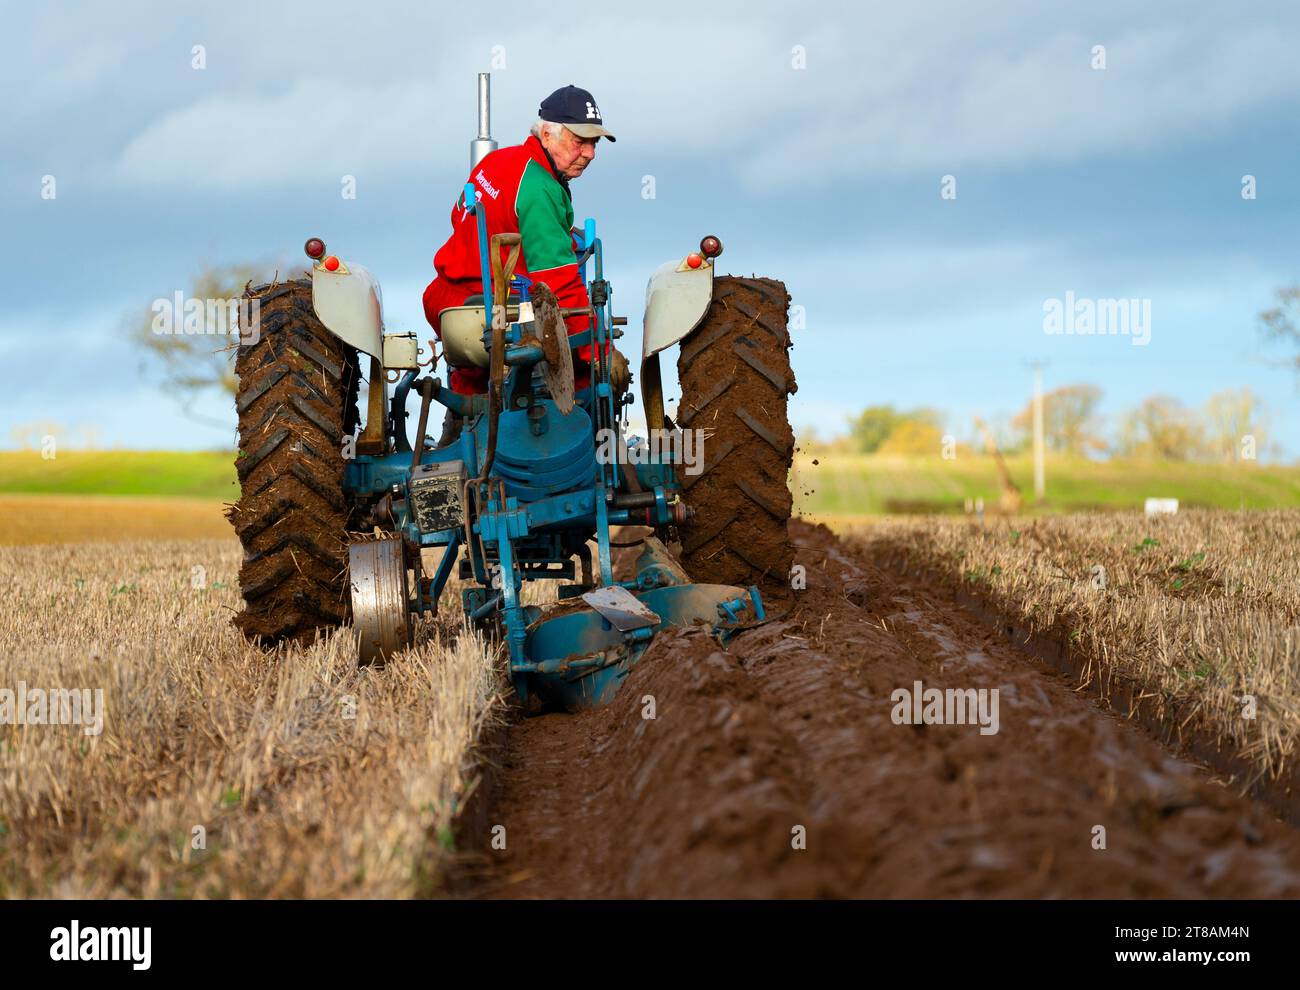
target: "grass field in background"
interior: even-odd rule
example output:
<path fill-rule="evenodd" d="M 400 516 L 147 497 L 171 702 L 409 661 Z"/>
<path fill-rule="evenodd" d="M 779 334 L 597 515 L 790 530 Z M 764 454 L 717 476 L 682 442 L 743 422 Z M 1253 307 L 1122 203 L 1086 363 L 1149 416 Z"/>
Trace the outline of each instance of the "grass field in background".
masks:
<path fill-rule="evenodd" d="M 0 526 L 0 543 L 143 537 L 156 529 L 160 536 L 217 536 L 227 532 L 218 505 L 238 498 L 233 452 L 63 451 L 48 461 L 34 451 L 0 452 L 0 494 L 8 523 Z M 1300 466 L 1220 465 L 1051 459 L 1047 465 L 1047 502 L 1041 507 L 1032 506 L 1032 461 L 1026 456 L 1008 459 L 1009 470 L 1026 497 L 1026 512 L 1051 514 L 1093 510 L 1141 509 L 1146 497 L 1177 497 L 1185 508 L 1260 509 L 1300 507 Z M 966 499 L 982 498 L 990 513 L 996 509 L 999 491 L 998 473 L 991 457 L 965 454 L 954 460 L 860 455 L 797 454 L 791 480 L 796 511 L 840 528 L 863 516 L 962 512 Z M 37 500 L 40 495 L 62 497 Z"/>
<path fill-rule="evenodd" d="M 1225 465 L 1050 459 L 1046 466 L 1046 503 L 1041 507 L 1033 506 L 1033 473 L 1031 457 L 1008 458 L 1008 470 L 1025 497 L 1026 512 L 1056 513 L 1095 510 L 1141 509 L 1147 497 L 1175 497 L 1184 508 L 1263 509 L 1300 506 L 1300 466 Z M 797 511 L 819 517 L 891 514 L 963 512 L 965 499 L 982 498 L 989 512 L 997 508 L 1000 485 L 995 462 L 988 456 L 966 455 L 953 460 L 862 455 L 796 455 L 791 485 Z"/>
<path fill-rule="evenodd" d="M 94 451 L 60 450 L 54 458 L 44 460 L 38 451 L 0 451 L 0 493 L 175 496 L 230 501 L 238 499 L 233 451 L 170 452 L 164 451 Z"/>

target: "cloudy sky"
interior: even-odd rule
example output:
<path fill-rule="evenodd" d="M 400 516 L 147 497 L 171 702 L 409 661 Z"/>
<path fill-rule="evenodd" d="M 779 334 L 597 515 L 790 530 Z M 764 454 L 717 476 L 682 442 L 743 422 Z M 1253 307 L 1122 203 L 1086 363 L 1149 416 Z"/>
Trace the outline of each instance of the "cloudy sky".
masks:
<path fill-rule="evenodd" d="M 793 354 L 800 385 L 791 419 L 829 435 L 869 403 L 940 406 L 962 436 L 974 415 L 1006 420 L 1028 397 L 1031 361 L 1044 361 L 1047 387 L 1084 381 L 1101 385 L 1111 415 L 1158 391 L 1196 406 L 1220 389 L 1248 386 L 1263 398 L 1286 457 L 1300 457 L 1300 390 L 1257 329 L 1277 287 L 1300 281 L 1299 61 L 1294 54 L 1300 11 L 1294 4 L 988 2 L 809 4 L 685 5 L 587 5 L 544 19 L 536 6 L 313 3 L 10 5 L 0 65 L 0 259 L 7 277 L 0 317 L 0 445 L 25 424 L 46 421 L 97 434 L 101 446 L 207 448 L 233 445 L 233 410 L 216 395 L 199 407 L 224 426 L 199 426 L 182 416 L 121 330 L 123 315 L 182 289 L 204 264 L 297 258 L 312 234 L 380 276 L 389 329 L 425 329 L 419 301 L 468 162 L 477 72 L 493 70 L 493 133 L 504 145 L 523 139 L 542 96 L 568 82 L 592 89 L 618 144 L 601 144 L 595 165 L 574 186 L 577 216 L 598 218 L 618 311 L 631 317 L 628 351 L 637 354 L 645 280 L 654 267 L 716 232 L 726 244 L 721 270 L 782 278 L 806 317 Z M 1150 344 L 1136 347 L 1128 336 L 1047 335 L 1042 325 L 1045 300 L 1074 297 L 1150 299 Z M 341 196 L 342 176 L 355 176 L 356 199 Z M 1256 199 L 1242 198 L 1244 175 L 1255 176 Z M 956 198 L 941 196 L 945 175 L 954 178 Z"/>

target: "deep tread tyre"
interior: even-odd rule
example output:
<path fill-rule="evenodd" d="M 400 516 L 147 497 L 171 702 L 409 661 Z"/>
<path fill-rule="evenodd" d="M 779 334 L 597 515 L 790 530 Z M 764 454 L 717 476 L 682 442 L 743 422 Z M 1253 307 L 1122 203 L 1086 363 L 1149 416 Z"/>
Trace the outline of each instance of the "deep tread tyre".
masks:
<path fill-rule="evenodd" d="M 679 428 L 706 430 L 702 446 L 704 469 L 698 474 L 679 473 L 684 498 L 693 516 L 681 529 L 683 564 L 694 581 L 738 585 L 787 583 L 793 558 L 786 528 L 793 504 L 787 481 L 795 442 L 787 417 L 788 396 L 797 389 L 789 358 L 790 339 L 787 327 L 788 294 L 782 281 L 724 276 L 715 278 L 713 301 L 702 323 L 682 342 L 677 363 L 682 392 L 677 421 Z"/>
<path fill-rule="evenodd" d="M 286 641 L 310 643 L 320 631 L 348 621 L 350 604 L 346 586 L 349 512 L 353 509 L 343 491 L 342 439 L 356 429 L 359 376 L 357 352 L 325 329 L 313 311 L 310 280 L 302 279 L 247 288 L 244 298 L 259 300 L 260 316 L 256 334 L 243 327 L 236 364 L 239 449 L 236 466 L 241 488 L 240 500 L 226 510 L 245 551 L 239 577 L 245 606 L 233 622 L 249 639 L 265 646 Z"/>

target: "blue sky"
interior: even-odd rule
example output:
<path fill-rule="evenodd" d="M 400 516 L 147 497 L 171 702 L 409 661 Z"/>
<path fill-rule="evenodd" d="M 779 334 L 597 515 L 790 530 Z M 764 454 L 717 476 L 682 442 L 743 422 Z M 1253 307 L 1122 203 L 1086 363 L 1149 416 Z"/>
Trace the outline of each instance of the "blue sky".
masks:
<path fill-rule="evenodd" d="M 45 420 L 96 431 L 101 446 L 203 448 L 233 445 L 233 410 L 215 395 L 199 408 L 228 427 L 195 425 L 159 389 L 120 329 L 124 313 L 185 288 L 202 264 L 298 258 L 302 240 L 313 233 L 380 276 L 390 329 L 426 329 L 418 302 L 465 170 L 475 119 L 475 73 L 493 70 L 493 135 L 504 144 L 522 140 L 543 95 L 571 81 L 592 90 L 617 141 L 574 186 L 577 217 L 598 217 L 618 309 L 632 320 L 626 350 L 637 355 L 644 282 L 654 267 L 716 232 L 726 244 L 721 270 L 783 278 L 807 317 L 793 354 L 801 389 L 791 402 L 794 424 L 833 435 L 851 412 L 873 403 L 943 408 L 953 431 L 966 436 L 972 414 L 1005 422 L 1028 398 L 1031 360 L 1045 361 L 1047 387 L 1083 381 L 1099 384 L 1110 416 L 1158 392 L 1197 406 L 1217 390 L 1248 386 L 1266 401 L 1273 436 L 1288 459 L 1300 456 L 1300 391 L 1279 350 L 1263 345 L 1256 322 L 1277 287 L 1300 280 L 1297 111 L 1300 107 L 1300 61 L 1293 56 L 1300 9 L 1283 3 L 1234 8 L 1211 3 L 751 4 L 734 20 L 723 5 L 576 8 L 566 21 L 542 22 L 536 7 L 494 4 L 490 19 L 449 5 L 345 4 L 324 0 L 307 4 L 130 4 L 76 11 L 54 5 L 13 7 L 4 14 L 10 47 L 0 72 L 8 98 L 0 107 L 0 256 L 8 288 L 0 313 L 1 445 L 16 427 Z M 1043 301 L 1072 291 L 1082 297 L 1151 299 L 1151 344 L 1137 348 L 1124 336 L 1064 337 L 1043 334 Z M 356 176 L 357 199 L 341 198 L 342 175 Z M 955 176 L 957 199 L 940 198 L 942 176 Z M 1244 174 L 1256 176 L 1257 199 L 1240 197 Z M 1091 69 L 1093 45 L 1106 46 L 1106 69 Z M 57 199 L 40 198 L 44 175 L 56 177 Z M 193 46 L 204 45 L 207 68 L 192 69 Z M 645 175 L 655 176 L 655 199 L 642 198 Z"/>

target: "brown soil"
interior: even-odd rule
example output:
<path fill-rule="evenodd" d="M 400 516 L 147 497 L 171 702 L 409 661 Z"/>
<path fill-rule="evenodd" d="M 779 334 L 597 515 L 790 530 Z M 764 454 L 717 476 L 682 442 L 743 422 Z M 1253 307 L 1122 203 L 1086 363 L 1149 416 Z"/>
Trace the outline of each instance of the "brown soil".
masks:
<path fill-rule="evenodd" d="M 705 467 L 700 474 L 680 474 L 684 500 L 695 515 L 681 528 L 682 562 L 695 581 L 746 586 L 755 583 L 786 585 L 792 558 L 785 532 L 793 501 L 786 484 L 795 442 L 786 414 L 788 396 L 797 389 L 790 363 L 786 311 L 789 298 L 783 283 L 769 279 L 724 276 L 716 279 L 713 301 L 706 317 L 682 344 L 677 365 L 682 389 L 677 426 L 707 431 L 702 446 Z"/>
<path fill-rule="evenodd" d="M 741 634 L 723 649 L 701 629 L 661 634 L 629 677 L 613 706 L 591 712 L 522 718 L 510 729 L 491 808 L 462 840 L 480 849 L 480 897 L 1294 897 L 1300 894 L 1300 834 L 1165 749 L 1141 728 L 1111 715 L 1074 691 L 1071 682 L 996 634 L 942 591 L 878 569 L 823 529 L 795 521 L 790 529 L 808 576 L 808 590 L 770 596 L 774 621 Z M 976 725 L 895 725 L 891 692 L 920 680 L 926 687 L 1000 690 L 1000 732 L 981 736 Z M 491 851 L 491 829 L 505 825 L 506 850 Z M 1094 849 L 1096 826 L 1105 828 L 1105 849 Z M 652 696 L 656 718 L 642 718 Z M 807 848 L 793 848 L 802 828 Z"/>
<path fill-rule="evenodd" d="M 330 334 L 313 314 L 310 281 L 299 280 L 253 288 L 246 295 L 261 300 L 258 339 L 240 347 L 237 362 L 240 453 L 236 461 L 242 496 L 227 512 L 245 550 L 239 578 L 246 608 L 233 621 L 249 639 L 265 643 L 294 640 L 308 644 L 322 630 L 346 621 L 349 603 L 346 586 L 348 503 L 343 494 L 342 438 L 355 427 L 358 377 L 355 351 Z"/>

